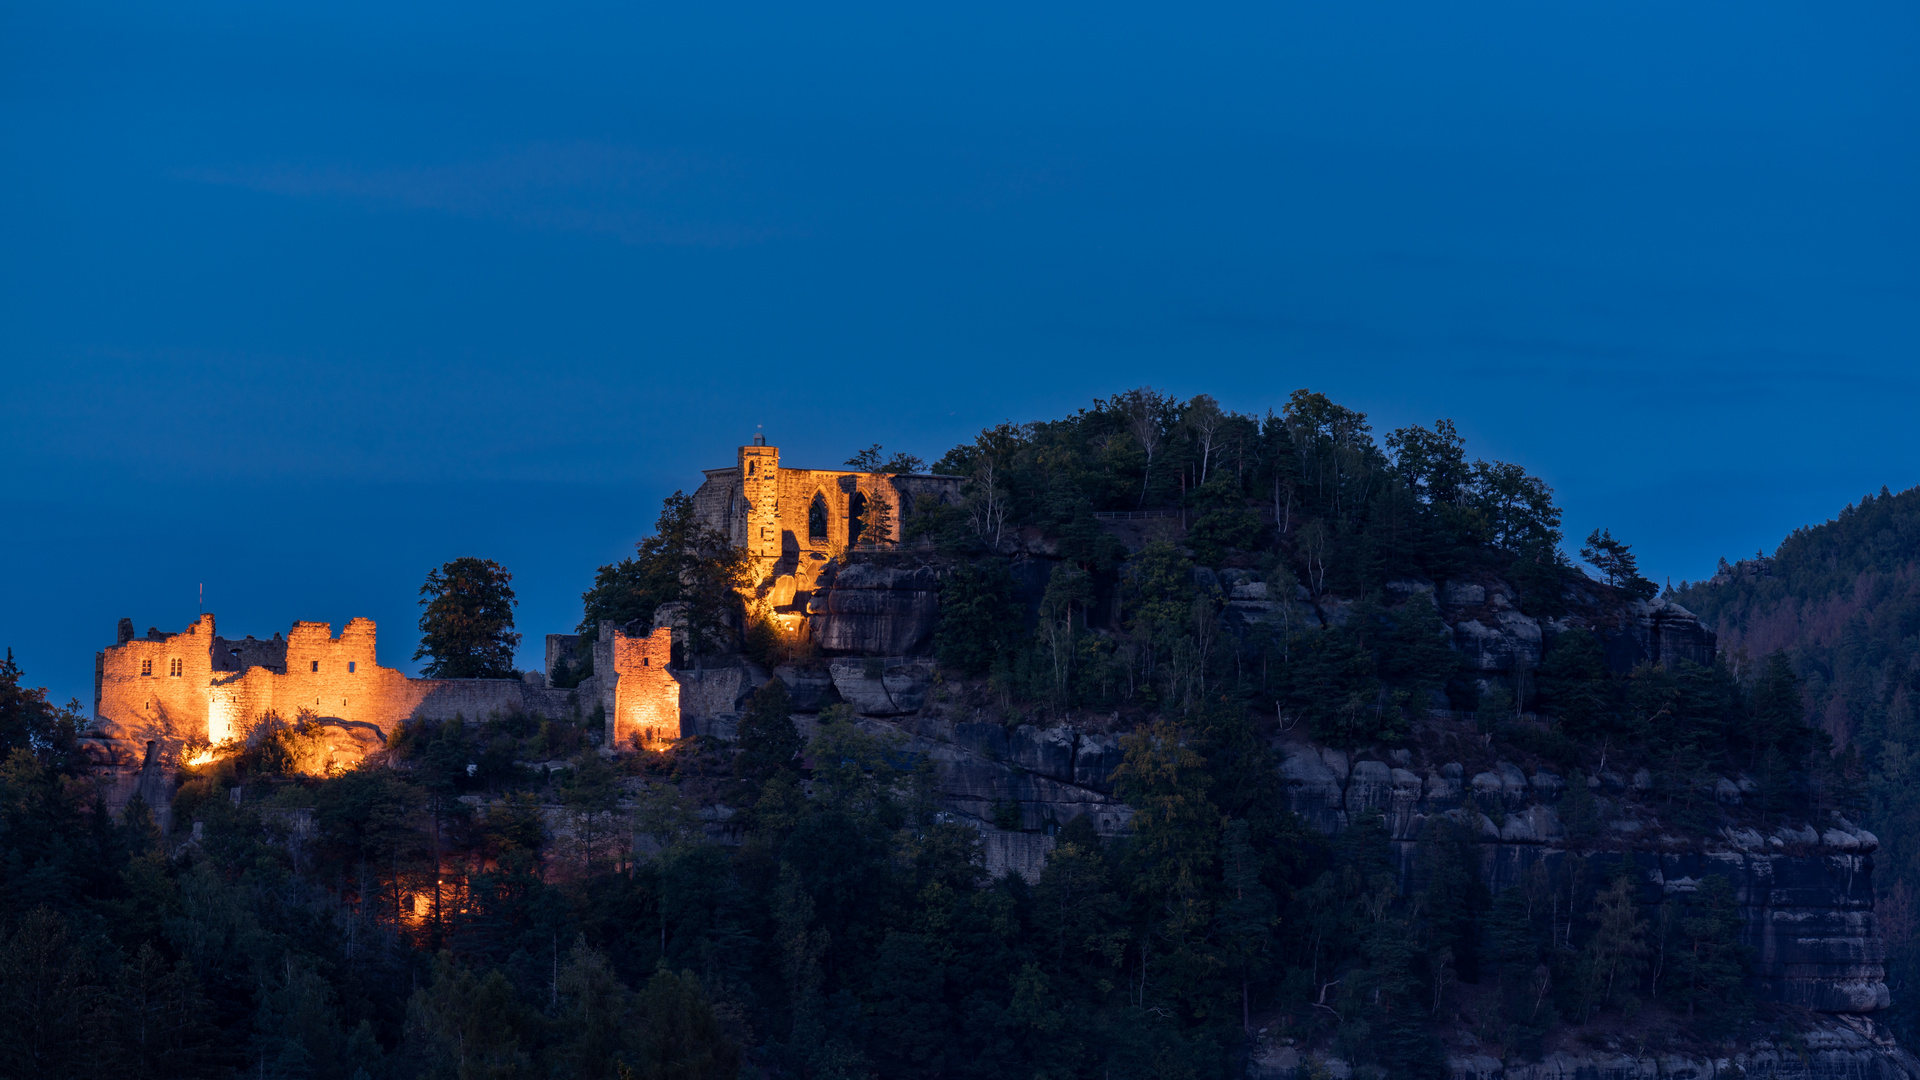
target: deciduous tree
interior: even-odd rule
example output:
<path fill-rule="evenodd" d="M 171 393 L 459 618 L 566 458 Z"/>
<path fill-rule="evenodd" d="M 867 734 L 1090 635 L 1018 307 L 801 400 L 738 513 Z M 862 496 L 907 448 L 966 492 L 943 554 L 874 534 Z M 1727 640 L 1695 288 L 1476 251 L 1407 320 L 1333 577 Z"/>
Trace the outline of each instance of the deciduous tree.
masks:
<path fill-rule="evenodd" d="M 421 673 L 430 678 L 517 678 L 513 657 L 521 636 L 513 631 L 515 598 L 511 585 L 512 575 L 496 561 L 462 556 L 430 572 L 420 591 L 423 614 L 420 620 L 421 643 L 413 658 L 428 660 Z"/>

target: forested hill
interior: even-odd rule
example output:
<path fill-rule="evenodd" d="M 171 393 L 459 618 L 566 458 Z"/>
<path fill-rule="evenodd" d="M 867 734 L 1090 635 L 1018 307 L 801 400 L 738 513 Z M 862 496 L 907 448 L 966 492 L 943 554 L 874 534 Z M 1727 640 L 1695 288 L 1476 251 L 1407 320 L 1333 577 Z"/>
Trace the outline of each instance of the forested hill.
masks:
<path fill-rule="evenodd" d="M 1813 1079 L 1895 1074 L 1856 1020 L 1885 1004 L 1871 919 L 1861 913 L 1873 840 L 1852 830 L 1859 792 L 1806 715 L 1785 656 L 1738 673 L 1715 661 L 1711 637 L 1638 573 L 1629 546 L 1601 530 L 1567 553 L 1552 491 L 1516 465 L 1473 459 L 1448 421 L 1375 435 L 1363 415 L 1305 390 L 1258 416 L 1138 389 L 1063 418 L 993 427 L 939 459 L 960 497 L 902 507 L 901 541 L 834 551 L 806 599 L 757 593 L 741 553 L 678 493 L 628 560 L 582 573 L 585 625 L 672 623 L 683 737 L 667 746 L 609 739 L 599 675 L 570 663 L 528 676 L 574 690 L 564 714 L 396 719 L 382 750 L 346 769 L 330 769 L 326 716 L 254 716 L 239 737 L 169 768 L 171 814 L 110 807 L 77 713 L 53 708 L 10 661 L 0 678 L 0 1075 L 464 1080 L 477 1076 L 668 1080 L 1052 1077 L 1109 1080 L 1337 1075 L 1380 1078 L 1570 1075 L 1609 1054 L 1661 1055 L 1663 1070 L 1819 1057 Z M 422 650 L 437 661 L 509 645 L 510 575 L 497 566 L 496 588 L 469 596 L 429 573 Z M 849 463 L 862 472 L 918 471 L 919 462 L 872 447 Z M 1797 930 L 1755 948 L 1777 914 Z M 1884 775 L 1905 760 L 1883 739 Z"/>
<path fill-rule="evenodd" d="M 1889 976 L 1899 1028 L 1909 1037 L 1920 1033 L 1920 1014 L 1906 989 L 1920 986 L 1920 724 L 1916 723 L 1916 697 L 1920 695 L 1920 486 L 1896 494 L 1883 487 L 1822 524 L 1795 530 L 1773 552 L 1729 564 L 1724 559 L 1713 579 L 1681 587 L 1677 597 L 1718 630 L 1722 650 L 1731 666 L 1743 666 L 1775 650 L 1785 650 L 1801 680 L 1812 714 L 1833 737 L 1855 746 L 1867 770 L 1870 811 L 1866 822 L 1883 840 L 1877 883 L 1879 921 L 1889 948 Z"/>

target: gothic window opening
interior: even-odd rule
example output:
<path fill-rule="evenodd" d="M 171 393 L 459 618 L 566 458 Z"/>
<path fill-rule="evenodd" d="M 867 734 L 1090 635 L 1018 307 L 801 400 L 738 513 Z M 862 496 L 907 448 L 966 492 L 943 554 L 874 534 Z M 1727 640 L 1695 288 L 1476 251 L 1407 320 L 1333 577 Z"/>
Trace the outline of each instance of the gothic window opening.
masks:
<path fill-rule="evenodd" d="M 748 477 L 756 476 L 757 462 L 750 460 L 748 467 Z"/>
<path fill-rule="evenodd" d="M 172 677 L 180 677 L 183 673 L 183 662 L 181 658 L 176 657 L 170 659 L 169 672 Z"/>
<path fill-rule="evenodd" d="M 856 491 L 850 496 L 848 513 L 849 519 L 849 546 L 856 545 L 863 530 L 867 499 L 863 492 Z"/>
<path fill-rule="evenodd" d="M 824 494 L 816 493 L 809 506 L 808 519 L 808 528 L 810 540 L 824 543 L 828 537 L 828 508 Z"/>

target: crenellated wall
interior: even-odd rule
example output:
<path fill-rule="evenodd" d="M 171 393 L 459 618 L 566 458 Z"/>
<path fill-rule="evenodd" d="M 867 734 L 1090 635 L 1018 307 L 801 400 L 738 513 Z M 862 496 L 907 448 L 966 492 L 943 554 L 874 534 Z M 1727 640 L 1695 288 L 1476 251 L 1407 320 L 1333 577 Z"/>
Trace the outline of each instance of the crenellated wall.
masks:
<path fill-rule="evenodd" d="M 377 628 L 370 619 L 353 618 L 336 637 L 329 623 L 296 622 L 285 639 L 233 641 L 216 636 L 214 616 L 208 613 L 181 633 L 134 638 L 123 628 L 119 643 L 96 654 L 95 720 L 87 738 L 90 749 L 103 767 L 129 769 L 147 762 L 147 744 L 153 743 L 161 764 L 175 766 L 189 744 L 219 744 L 244 734 L 269 714 L 290 722 L 306 719 L 340 731 L 335 763 L 348 766 L 381 746 L 397 724 L 410 719 L 476 718 L 516 711 L 563 715 L 579 709 L 579 694 L 547 688 L 543 679 L 416 679 L 377 663 Z"/>

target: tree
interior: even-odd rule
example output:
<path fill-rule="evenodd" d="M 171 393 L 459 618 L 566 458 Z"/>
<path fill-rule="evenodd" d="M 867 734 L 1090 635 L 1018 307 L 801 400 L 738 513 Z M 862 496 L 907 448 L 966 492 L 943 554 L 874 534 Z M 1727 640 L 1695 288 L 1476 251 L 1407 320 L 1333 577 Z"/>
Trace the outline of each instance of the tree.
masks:
<path fill-rule="evenodd" d="M 870 475 L 861 485 L 862 490 L 857 494 L 858 503 L 852 532 L 855 543 L 871 546 L 886 546 L 894 541 L 893 488 L 886 474 L 877 472 Z"/>
<path fill-rule="evenodd" d="M 1633 992 L 1646 969 L 1649 950 L 1646 941 L 1647 922 L 1640 915 L 1627 865 L 1623 864 L 1621 873 L 1608 888 L 1598 894 L 1587 917 L 1596 927 L 1587 947 L 1594 986 L 1591 1001 L 1598 1008 L 1610 1007 L 1616 996 L 1629 1005 L 1637 1000 Z"/>
<path fill-rule="evenodd" d="M 0 1043 L 0 1069 L 6 1076 L 19 1078 L 77 1075 L 89 1017 L 101 992 L 86 957 L 69 939 L 65 920 L 44 906 L 25 913 L 11 934 L 0 940 L 0 1031 L 7 1035 Z"/>
<path fill-rule="evenodd" d="M 1498 968 L 1504 1042 L 1531 1052 L 1558 1017 L 1553 1004 L 1554 972 L 1549 960 L 1556 954 L 1554 921 L 1560 908 L 1544 863 L 1535 862 L 1519 880 L 1496 896 L 1488 922 L 1488 944 Z"/>
<path fill-rule="evenodd" d="M 1252 843 L 1250 823 L 1242 818 L 1227 821 L 1222 837 L 1222 856 L 1226 894 L 1221 903 L 1218 921 L 1228 962 L 1239 977 L 1243 1034 L 1253 1035 L 1250 1016 L 1252 980 L 1264 969 L 1277 921 L 1274 898 L 1262 880 L 1262 862 Z"/>
<path fill-rule="evenodd" d="M 1163 720 L 1120 739 L 1125 757 L 1111 777 L 1115 792 L 1136 810 L 1132 821 L 1133 841 L 1127 849 L 1125 863 L 1135 892 L 1151 906 L 1165 974 L 1177 974 L 1203 960 L 1193 954 L 1202 945 L 1194 939 L 1208 926 L 1212 916 L 1208 896 L 1219 840 L 1219 811 L 1209 796 L 1210 781 L 1203 759 L 1187 745 L 1186 732 Z M 1152 968 L 1150 939 L 1140 941 L 1142 978 L 1136 999 L 1144 992 L 1147 971 Z"/>
<path fill-rule="evenodd" d="M 724 1032 L 694 973 L 688 970 L 675 974 L 662 965 L 638 995 L 637 1008 L 641 1023 L 638 1068 L 631 1073 L 640 1080 L 733 1080 L 739 1070 L 739 1048 Z"/>
<path fill-rule="evenodd" d="M 692 498 L 679 490 L 665 499 L 653 533 L 637 543 L 635 556 L 599 568 L 593 588 L 582 594 L 584 613 L 579 633 L 592 634 L 603 621 L 623 625 L 637 622 L 650 629 L 656 610 L 666 603 L 685 602 L 688 628 L 698 640 L 693 647 L 718 647 L 725 639 L 728 622 L 738 605 L 738 588 L 743 584 L 747 569 L 745 556 L 724 531 L 708 527 L 697 517 Z"/>
<path fill-rule="evenodd" d="M 513 631 L 514 593 L 510 585 L 513 576 L 496 561 L 462 556 L 430 572 L 420 591 L 424 612 L 420 620 L 421 643 L 413 659 L 429 658 L 421 673 L 430 678 L 517 678 L 513 657 L 521 636 Z"/>
<path fill-rule="evenodd" d="M 631 993 L 610 969 L 606 956 L 589 946 L 584 934 L 578 936 L 557 976 L 554 989 L 562 1003 L 561 1028 L 566 1034 L 557 1055 L 567 1068 L 566 1074 L 584 1080 L 605 1080 L 614 1076 L 620 1052 L 627 1047 Z"/>
<path fill-rule="evenodd" d="M 1143 506 L 1150 490 L 1151 470 L 1156 457 L 1164 446 L 1169 419 L 1174 409 L 1174 398 L 1150 387 L 1142 387 L 1117 395 L 1111 404 L 1124 420 L 1128 433 L 1146 457 L 1138 505 Z"/>
<path fill-rule="evenodd" d="M 763 782 L 782 769 L 790 767 L 803 746 L 803 740 L 791 718 L 792 707 L 791 698 L 784 681 L 776 676 L 755 692 L 737 728 L 736 741 L 739 754 L 734 765 L 738 776 L 758 783 Z"/>
<path fill-rule="evenodd" d="M 1560 542 L 1561 511 L 1553 502 L 1553 491 L 1543 481 L 1526 473 L 1520 466 L 1501 462 L 1475 461 L 1473 468 L 1471 504 L 1485 524 L 1487 541 L 1500 548 L 1517 552 L 1536 546 L 1555 548 Z"/>
<path fill-rule="evenodd" d="M 1198 484 L 1205 485 L 1208 479 L 1211 461 L 1218 449 L 1217 443 L 1229 419 L 1214 398 L 1205 394 L 1195 396 L 1182 410 L 1181 423 L 1189 432 L 1200 453 Z"/>
<path fill-rule="evenodd" d="M 899 475 L 919 472 L 924 466 L 924 460 L 907 452 L 896 452 L 887 457 L 880 444 L 876 443 L 852 455 L 844 464 L 848 467 L 865 473 Z"/>
<path fill-rule="evenodd" d="M 435 961 L 432 985 L 415 991 L 408 1006 L 407 1031 L 433 1068 L 433 1075 L 459 1080 L 485 1080 L 516 1075 L 530 1063 L 520 1043 L 529 1020 L 505 974 L 497 968 L 482 977 L 456 962 L 449 953 L 442 952 Z"/>
<path fill-rule="evenodd" d="M 1607 583 L 1619 588 L 1631 599 L 1649 599 L 1659 591 L 1654 584 L 1639 575 L 1636 561 L 1629 546 L 1611 537 L 1610 530 L 1596 529 L 1590 534 L 1581 550 L 1582 558 L 1601 572 Z"/>
<path fill-rule="evenodd" d="M 1433 507 L 1451 506 L 1460 502 L 1474 475 L 1465 460 L 1464 442 L 1451 419 L 1440 419 L 1431 430 L 1414 425 L 1393 432 L 1387 436 L 1387 445 L 1394 453 L 1394 466 L 1400 480 L 1422 504 Z"/>
<path fill-rule="evenodd" d="M 1776 650 L 1767 657 L 1750 695 L 1750 737 L 1753 744 L 1750 764 L 1756 763 L 1765 750 L 1776 749 L 1786 761 L 1797 764 L 1803 761 L 1811 745 L 1813 730 L 1806 722 L 1806 710 L 1797 676 L 1784 652 Z"/>
<path fill-rule="evenodd" d="M 1750 960 L 1748 948 L 1740 942 L 1742 919 L 1733 888 L 1724 874 L 1706 876 L 1679 924 L 1680 942 L 1672 970 L 1690 1020 L 1700 1020 L 1708 1029 L 1722 1029 L 1744 1018 L 1751 1007 L 1745 988 L 1745 973 Z"/>
<path fill-rule="evenodd" d="M 0 662 L 0 760 L 16 749 L 29 752 L 42 761 L 59 766 L 69 761 L 76 748 L 76 739 L 87 723 L 76 700 L 62 710 L 49 704 L 45 688 L 28 688 L 21 684 L 23 673 L 8 648 L 4 662 Z"/>
<path fill-rule="evenodd" d="M 1084 570 L 1070 563 L 1063 562 L 1053 566 L 1040 607 L 1040 639 L 1047 651 L 1052 670 L 1052 687 L 1055 698 L 1065 703 L 1068 697 L 1077 640 L 1076 612 L 1083 623 L 1086 610 L 1093 600 L 1092 577 Z"/>
<path fill-rule="evenodd" d="M 1014 584 L 1003 560 L 994 559 L 957 565 L 941 584 L 934 650 L 940 662 L 971 674 L 984 673 L 1011 647 L 1024 622 L 1014 594 Z"/>

